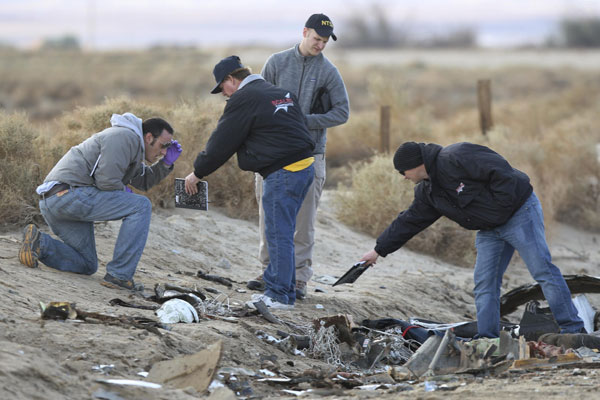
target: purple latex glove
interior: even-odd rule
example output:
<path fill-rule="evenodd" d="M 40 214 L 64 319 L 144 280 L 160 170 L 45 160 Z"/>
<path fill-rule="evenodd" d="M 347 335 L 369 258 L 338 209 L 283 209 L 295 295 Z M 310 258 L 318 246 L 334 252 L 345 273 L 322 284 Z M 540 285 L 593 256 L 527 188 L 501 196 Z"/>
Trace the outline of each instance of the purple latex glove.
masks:
<path fill-rule="evenodd" d="M 124 190 L 129 193 L 133 193 L 132 190 L 133 189 L 131 189 L 127 186 L 125 186 Z"/>
<path fill-rule="evenodd" d="M 176 141 L 178 140 L 172 140 L 171 144 L 168 149 L 167 148 L 166 154 L 163 158 L 163 162 L 168 166 L 172 165 L 178 158 L 180 155 L 182 151 L 181 145 Z"/>

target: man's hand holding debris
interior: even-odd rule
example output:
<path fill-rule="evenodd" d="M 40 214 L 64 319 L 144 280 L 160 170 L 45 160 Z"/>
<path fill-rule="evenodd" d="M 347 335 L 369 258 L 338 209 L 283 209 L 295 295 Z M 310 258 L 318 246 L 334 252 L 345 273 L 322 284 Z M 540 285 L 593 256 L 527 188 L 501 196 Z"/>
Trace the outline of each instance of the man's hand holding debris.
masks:
<path fill-rule="evenodd" d="M 375 250 L 371 250 L 363 255 L 360 261 L 365 261 L 366 263 L 367 264 L 372 265 L 376 264 L 377 258 L 378 260 L 379 255 Z"/>

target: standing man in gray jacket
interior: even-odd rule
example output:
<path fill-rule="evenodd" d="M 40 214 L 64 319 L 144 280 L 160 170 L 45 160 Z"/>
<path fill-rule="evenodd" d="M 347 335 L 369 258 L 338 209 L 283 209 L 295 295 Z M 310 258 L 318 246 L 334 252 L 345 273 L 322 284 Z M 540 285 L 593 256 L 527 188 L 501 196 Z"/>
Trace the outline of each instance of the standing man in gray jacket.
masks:
<path fill-rule="evenodd" d="M 330 38 L 337 41 L 331 20 L 325 14 L 312 14 L 307 21 L 304 28 L 302 41 L 294 47 L 270 56 L 263 67 L 262 74 L 266 81 L 294 93 L 306 118 L 307 126 L 316 144 L 314 151 L 314 162 L 315 176 L 298 214 L 294 239 L 296 266 L 296 295 L 298 299 L 305 298 L 307 290 L 306 286 L 313 273 L 312 258 L 314 243 L 314 228 L 319 201 L 325 181 L 326 163 L 325 159 L 326 133 L 327 128 L 343 124 L 349 119 L 349 102 L 347 92 L 339 71 L 322 53 Z M 264 270 L 269 262 L 269 258 L 265 237 L 264 211 L 261 204 L 263 182 L 261 176 L 256 174 L 256 193 L 259 206 L 259 226 L 261 234 L 259 249 L 259 258 Z M 264 290 L 264 282 L 261 275 L 247 283 L 248 288 L 256 290 Z"/>
<path fill-rule="evenodd" d="M 173 170 L 173 164 L 182 151 L 177 141 L 173 140 L 173 128 L 161 118 L 153 118 L 143 121 L 130 113 L 112 115 L 110 127 L 92 136 L 80 144 L 71 148 L 54 167 L 36 191 L 40 196 L 39 206 L 44 219 L 60 240 L 55 239 L 48 234 L 40 232 L 34 224 L 25 226 L 19 257 L 20 262 L 31 269 L 37 267 L 38 260 L 47 266 L 62 271 L 91 275 L 97 271 L 98 265 L 94 234 L 94 221 L 123 220 L 116 243 L 112 260 L 106 266 L 107 272 L 100 284 L 108 287 L 121 288 L 137 291 L 143 290 L 143 285 L 134 283 L 133 277 L 147 240 L 151 215 L 151 203 L 147 197 L 132 193 L 127 184 L 144 191 L 158 183 Z M 152 165 L 147 166 L 144 161 Z"/>

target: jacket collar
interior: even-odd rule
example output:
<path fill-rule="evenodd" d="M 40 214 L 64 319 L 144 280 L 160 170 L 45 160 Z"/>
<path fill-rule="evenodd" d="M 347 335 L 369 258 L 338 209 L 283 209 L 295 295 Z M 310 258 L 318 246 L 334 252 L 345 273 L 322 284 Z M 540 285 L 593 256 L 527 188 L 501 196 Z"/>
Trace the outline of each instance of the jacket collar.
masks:
<path fill-rule="evenodd" d="M 299 43 L 294 46 L 294 54 L 297 59 L 302 62 L 309 62 L 309 63 L 319 58 L 322 58 L 323 56 L 322 52 L 320 53 L 316 56 L 304 56 L 300 53 L 299 48 L 300 44 Z"/>
<path fill-rule="evenodd" d="M 264 78 L 259 74 L 252 74 L 243 79 L 237 90 L 239 90 L 241 89 L 249 83 L 258 80 L 264 80 Z"/>

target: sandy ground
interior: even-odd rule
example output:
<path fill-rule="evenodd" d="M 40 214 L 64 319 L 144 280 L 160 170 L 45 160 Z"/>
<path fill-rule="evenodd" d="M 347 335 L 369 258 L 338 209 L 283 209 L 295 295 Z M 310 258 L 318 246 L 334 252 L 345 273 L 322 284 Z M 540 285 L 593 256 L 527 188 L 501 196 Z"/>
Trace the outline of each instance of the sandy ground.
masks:
<path fill-rule="evenodd" d="M 77 308 L 88 312 L 156 318 L 152 311 L 109 305 L 110 299 L 143 302 L 142 298 L 121 290 L 108 289 L 99 284 L 111 255 L 120 222 L 96 224 L 100 270 L 90 277 L 59 272 L 43 266 L 33 270 L 20 265 L 16 256 L 22 238 L 19 229 L 0 236 L 0 399 L 73 399 L 96 398 L 192 399 L 203 396 L 192 388 L 181 389 L 165 386 L 160 389 L 118 388 L 98 382 L 104 378 L 145 379 L 137 374 L 149 370 L 156 362 L 195 353 L 221 338 L 224 348 L 219 367 L 242 367 L 259 374 L 265 358 L 274 355 L 281 374 L 296 376 L 310 369 L 333 371 L 325 362 L 300 355 L 290 355 L 257 338 L 256 331 L 260 329 L 274 336 L 281 325 L 270 324 L 257 314 L 240 317 L 237 323 L 211 319 L 192 324 L 175 324 L 170 331 L 160 330 L 160 336 L 139 328 L 68 321 L 41 320 L 39 302 L 66 301 L 76 303 Z M 313 318 L 338 314 L 348 314 L 356 321 L 388 317 L 407 319 L 413 316 L 445 322 L 463 321 L 474 316 L 471 270 L 446 264 L 433 258 L 402 250 L 381 260 L 375 268 L 369 270 L 354 284 L 335 287 L 313 280 L 324 275 L 339 277 L 365 252 L 374 246 L 374 238 L 357 233 L 335 220 L 326 192 L 318 219 L 315 276 L 309 284 L 309 298 L 297 303 L 294 311 L 276 311 L 274 315 L 300 326 L 309 326 Z M 148 243 L 134 278 L 145 284 L 148 295 L 156 283 L 170 283 L 182 286 L 217 289 L 228 296 L 231 307 L 241 307 L 251 294 L 237 291 L 245 289 L 245 282 L 260 273 L 256 256 L 258 235 L 256 222 L 229 219 L 214 208 L 207 212 L 174 209 L 156 211 L 153 216 Z M 307 397 L 331 396 L 353 398 L 479 398 L 495 393 L 503 396 L 538 399 L 556 398 L 591 399 L 600 388 L 600 373 L 591 368 L 567 369 L 554 368 L 546 371 L 524 371 L 485 378 L 465 377 L 447 384 L 449 390 L 425 392 L 423 382 L 412 382 L 391 391 L 317 389 Z M 551 246 L 556 262 L 565 273 L 585 273 L 600 277 L 600 236 L 560 226 L 553 233 Z M 286 385 L 270 385 L 251 378 L 249 383 L 254 397 L 278 398 L 295 396 L 282 392 Z M 517 262 L 509 267 L 504 283 L 506 291 L 532 281 L 524 266 Z M 231 289 L 196 277 L 198 270 L 232 279 L 235 283 Z M 596 309 L 600 309 L 598 294 L 587 297 Z M 517 323 L 520 315 L 515 313 L 510 319 Z"/>

